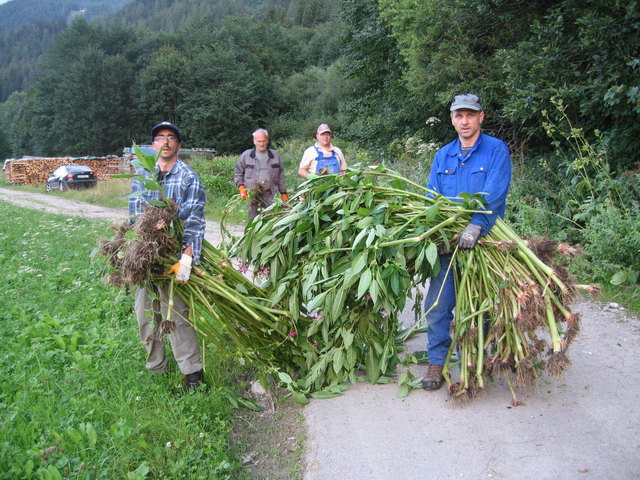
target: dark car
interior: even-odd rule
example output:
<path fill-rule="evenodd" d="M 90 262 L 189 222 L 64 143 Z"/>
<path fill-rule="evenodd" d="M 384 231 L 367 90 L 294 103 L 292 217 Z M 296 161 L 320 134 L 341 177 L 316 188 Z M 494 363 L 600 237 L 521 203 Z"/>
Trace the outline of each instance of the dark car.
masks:
<path fill-rule="evenodd" d="M 48 192 L 57 189 L 61 191 L 65 191 L 71 188 L 79 189 L 82 188 L 91 188 L 95 187 L 97 183 L 97 179 L 94 173 L 89 167 L 81 165 L 65 165 L 59 167 L 49 175 L 44 189 Z"/>

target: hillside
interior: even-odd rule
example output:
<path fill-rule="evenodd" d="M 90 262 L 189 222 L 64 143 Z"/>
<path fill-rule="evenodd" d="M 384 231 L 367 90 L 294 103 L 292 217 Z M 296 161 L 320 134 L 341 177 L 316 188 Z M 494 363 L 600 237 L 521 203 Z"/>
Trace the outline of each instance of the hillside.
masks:
<path fill-rule="evenodd" d="M 5 101 L 13 92 L 24 90 L 39 74 L 39 64 L 42 56 L 57 34 L 66 28 L 70 21 L 81 16 L 88 19 L 95 19 L 119 8 L 132 0 L 60 0 L 53 2 L 42 0 L 14 0 L 0 5 L 0 73 L 0 102 Z"/>
<path fill-rule="evenodd" d="M 95 18 L 116 10 L 133 0 L 57 0 L 53 2 L 46 0 L 14 0 L 0 5 L 0 34 L 19 29 L 24 26 L 44 22 L 56 21 L 62 19 L 68 21 L 72 20 L 75 16 L 82 15 L 88 19 Z"/>

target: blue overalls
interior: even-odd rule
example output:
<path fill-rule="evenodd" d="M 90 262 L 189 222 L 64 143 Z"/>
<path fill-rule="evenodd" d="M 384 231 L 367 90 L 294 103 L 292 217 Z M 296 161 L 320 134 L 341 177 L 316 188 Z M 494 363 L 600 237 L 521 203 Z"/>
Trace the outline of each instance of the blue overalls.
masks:
<path fill-rule="evenodd" d="M 336 152 L 332 150 L 330 156 L 325 156 L 324 152 L 320 151 L 317 147 L 314 147 L 319 155 L 316 158 L 317 162 L 315 174 L 319 174 L 322 170 L 326 168 L 326 172 L 332 174 L 337 174 L 341 172 L 340 164 L 340 160 L 336 157 Z"/>

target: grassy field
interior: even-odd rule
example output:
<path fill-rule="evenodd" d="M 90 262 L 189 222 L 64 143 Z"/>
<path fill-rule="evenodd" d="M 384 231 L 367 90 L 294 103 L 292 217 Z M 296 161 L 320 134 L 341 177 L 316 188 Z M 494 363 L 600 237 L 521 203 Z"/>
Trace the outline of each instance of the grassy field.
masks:
<path fill-rule="evenodd" d="M 0 203 L 0 237 L 3 247 L 0 251 L 0 305 L 2 355 L 0 360 L 4 380 L 0 386 L 0 479 L 231 479 L 246 478 L 228 442 L 232 410 L 232 369 L 216 357 L 215 352 L 208 351 L 206 377 L 211 387 L 208 392 L 183 393 L 177 388 L 182 376 L 175 366 L 166 376 L 152 376 L 144 369 L 145 353 L 138 340 L 132 295 L 102 285 L 103 267 L 89 256 L 100 238 L 109 234 L 105 223 L 49 215 Z"/>

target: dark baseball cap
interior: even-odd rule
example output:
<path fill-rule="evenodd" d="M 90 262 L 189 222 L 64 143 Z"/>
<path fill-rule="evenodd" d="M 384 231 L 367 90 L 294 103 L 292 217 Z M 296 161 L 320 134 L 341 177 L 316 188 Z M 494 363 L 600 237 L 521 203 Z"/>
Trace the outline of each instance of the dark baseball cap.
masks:
<path fill-rule="evenodd" d="M 172 130 L 175 134 L 179 143 L 181 141 L 180 132 L 179 128 L 175 125 L 168 121 L 164 121 L 152 127 L 151 136 L 152 140 L 156 136 L 157 132 L 161 130 L 166 129 Z"/>

